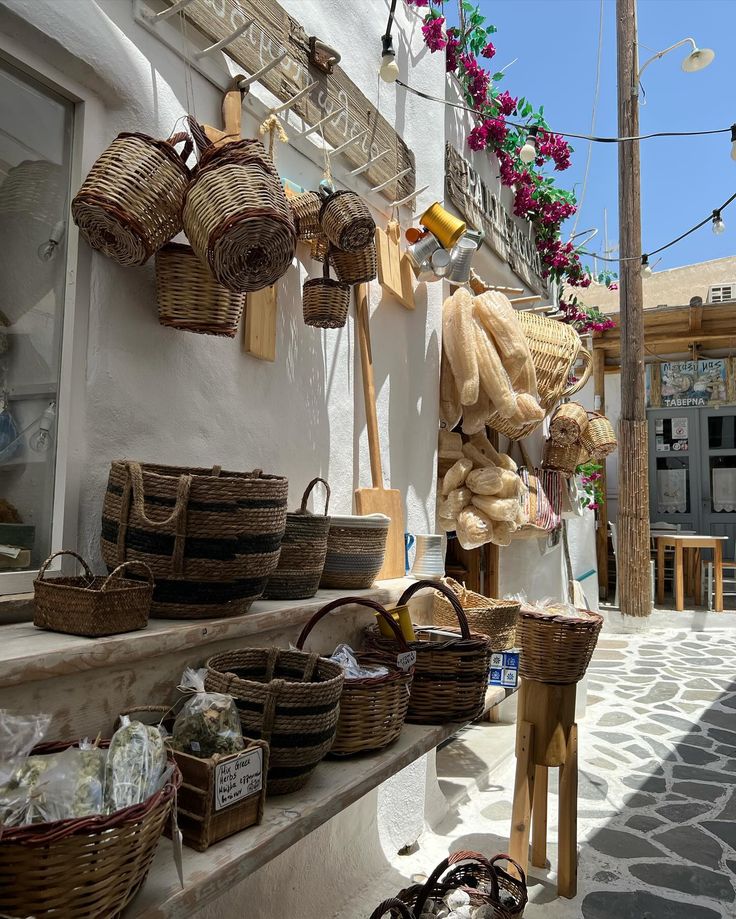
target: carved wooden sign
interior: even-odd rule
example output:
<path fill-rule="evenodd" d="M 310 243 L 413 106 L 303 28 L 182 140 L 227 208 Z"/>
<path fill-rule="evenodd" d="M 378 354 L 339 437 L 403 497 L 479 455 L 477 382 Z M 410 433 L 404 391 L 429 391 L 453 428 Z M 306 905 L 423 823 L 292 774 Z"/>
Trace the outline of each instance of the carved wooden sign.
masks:
<path fill-rule="evenodd" d="M 391 126 L 338 65 L 329 76 L 308 62 L 309 38 L 304 28 L 273 0 L 195 0 L 180 13 L 213 44 L 225 38 L 251 19 L 251 25 L 224 49 L 225 53 L 243 68 L 245 75 L 254 73 L 286 52 L 284 60 L 261 77 L 259 82 L 284 103 L 313 82 L 318 85 L 293 105 L 292 110 L 312 126 L 333 112 L 335 116 L 320 127 L 326 140 L 334 149 L 367 130 L 366 134 L 340 154 L 354 167 L 363 166 L 370 158 L 382 156 L 362 174 L 375 187 L 406 169 L 412 170 L 399 180 L 391 183 L 381 192 L 388 200 L 404 197 L 415 191 L 415 162 L 413 154 Z M 376 65 L 380 64 L 380 44 L 376 43 Z M 349 57 L 350 47 L 336 49 Z M 176 0 L 164 0 L 171 7 Z"/>
<path fill-rule="evenodd" d="M 508 263 L 512 270 L 534 291 L 541 294 L 547 294 L 547 283 L 541 276 L 542 266 L 532 235 L 525 233 L 516 223 L 496 194 L 491 191 L 468 161 L 451 144 L 446 144 L 445 172 L 447 195 L 470 225 L 485 232 L 484 242 L 501 258 Z"/>

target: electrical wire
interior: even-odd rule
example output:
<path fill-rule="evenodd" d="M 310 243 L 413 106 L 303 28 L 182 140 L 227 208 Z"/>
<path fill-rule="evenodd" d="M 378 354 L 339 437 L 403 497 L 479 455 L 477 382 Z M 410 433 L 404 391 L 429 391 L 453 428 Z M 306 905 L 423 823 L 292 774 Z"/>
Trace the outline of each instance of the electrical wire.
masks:
<path fill-rule="evenodd" d="M 596 136 L 553 130 L 546 127 L 544 130 L 562 137 L 578 139 L 598 143 L 621 143 L 661 137 L 679 137 L 702 136 L 731 133 L 732 125 L 726 128 L 700 131 L 672 131 L 656 132 L 628 137 L 614 137 Z M 488 114 L 476 109 L 459 103 L 455 103 L 432 95 L 419 90 L 398 79 L 394 82 L 410 92 L 422 98 L 468 112 L 482 117 Z M 527 130 L 532 126 L 507 120 L 505 123 L 520 130 Z"/>

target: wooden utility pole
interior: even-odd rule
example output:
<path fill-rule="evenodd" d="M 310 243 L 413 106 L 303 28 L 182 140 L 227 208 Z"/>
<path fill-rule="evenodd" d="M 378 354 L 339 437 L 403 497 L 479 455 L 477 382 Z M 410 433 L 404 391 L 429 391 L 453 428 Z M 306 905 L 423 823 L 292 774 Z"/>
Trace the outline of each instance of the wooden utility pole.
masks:
<path fill-rule="evenodd" d="M 617 570 L 621 613 L 636 617 L 645 617 L 651 614 L 648 471 L 648 454 L 645 391 L 643 300 L 640 256 L 642 252 L 640 196 L 640 158 L 638 141 L 619 142 L 619 233 L 620 271 L 621 407 L 619 437 L 619 484 Z M 638 51 L 636 0 L 617 0 L 618 132 L 621 137 L 639 136 Z"/>

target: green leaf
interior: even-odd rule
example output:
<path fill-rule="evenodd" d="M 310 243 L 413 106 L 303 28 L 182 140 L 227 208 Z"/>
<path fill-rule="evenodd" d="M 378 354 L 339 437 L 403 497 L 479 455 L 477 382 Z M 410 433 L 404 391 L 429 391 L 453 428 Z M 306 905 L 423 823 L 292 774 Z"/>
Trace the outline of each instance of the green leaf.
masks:
<path fill-rule="evenodd" d="M 495 82 L 502 80 L 504 76 L 503 72 L 500 71 L 493 74 L 492 79 Z"/>
<path fill-rule="evenodd" d="M 474 8 L 472 4 L 467 0 L 463 0 L 462 4 L 462 8 L 464 12 L 468 13 L 472 12 Z"/>

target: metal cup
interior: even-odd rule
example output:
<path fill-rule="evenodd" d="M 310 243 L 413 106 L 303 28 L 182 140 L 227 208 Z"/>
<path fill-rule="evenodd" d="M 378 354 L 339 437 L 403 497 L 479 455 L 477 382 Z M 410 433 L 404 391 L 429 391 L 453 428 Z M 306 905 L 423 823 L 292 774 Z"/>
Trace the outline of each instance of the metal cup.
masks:
<path fill-rule="evenodd" d="M 451 259 L 451 253 L 443 248 L 441 248 L 434 251 L 430 259 L 431 266 L 436 276 L 440 278 L 446 276 L 450 269 Z"/>
<path fill-rule="evenodd" d="M 423 263 L 429 259 L 434 251 L 440 248 L 440 243 L 432 233 L 427 233 L 427 235 L 407 248 L 406 252 L 410 259 L 415 269 L 421 269 Z"/>
<path fill-rule="evenodd" d="M 467 236 L 462 237 L 453 249 L 449 269 L 447 276 L 448 280 L 455 284 L 463 284 L 469 282 L 472 261 L 477 248 L 475 241 Z"/>

